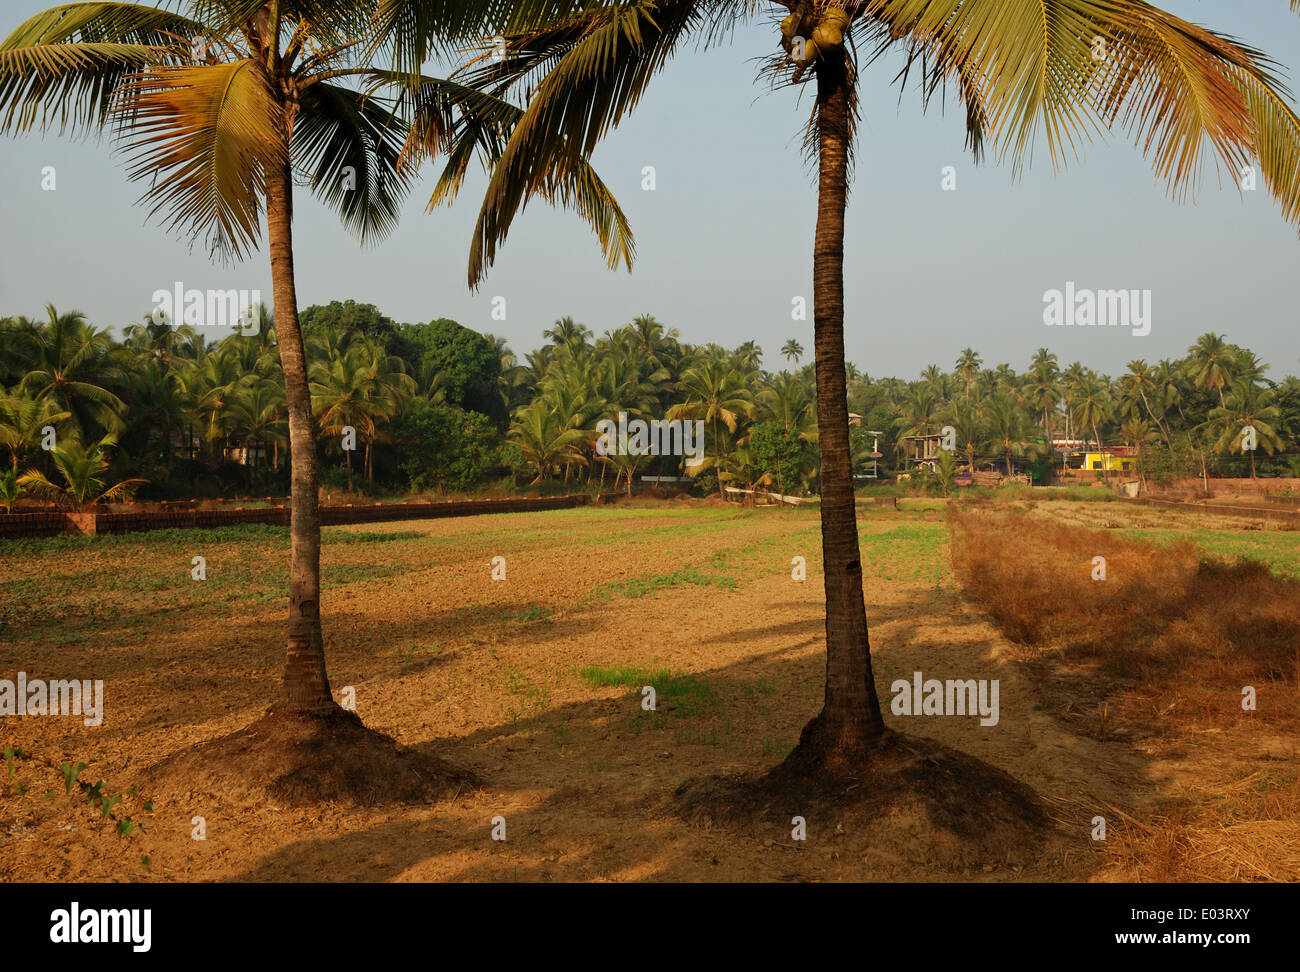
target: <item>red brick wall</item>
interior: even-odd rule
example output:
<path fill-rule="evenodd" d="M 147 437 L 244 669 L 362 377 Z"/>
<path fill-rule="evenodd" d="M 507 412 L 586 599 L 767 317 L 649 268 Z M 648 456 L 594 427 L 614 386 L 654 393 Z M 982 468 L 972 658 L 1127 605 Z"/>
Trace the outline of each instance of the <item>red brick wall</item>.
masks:
<path fill-rule="evenodd" d="M 66 513 L 0 514 L 0 538 L 49 536 L 67 532 L 99 534 L 117 534 L 163 529 L 197 529 L 244 523 L 288 525 L 291 512 L 287 506 L 250 509 L 173 510 L 164 512 L 112 513 Z M 484 500 L 336 506 L 320 507 L 321 525 L 332 525 L 424 519 L 512 512 L 526 512 L 577 507 L 592 502 L 586 494 L 547 498 Z M 608 497 L 601 495 L 596 501 L 605 503 Z"/>

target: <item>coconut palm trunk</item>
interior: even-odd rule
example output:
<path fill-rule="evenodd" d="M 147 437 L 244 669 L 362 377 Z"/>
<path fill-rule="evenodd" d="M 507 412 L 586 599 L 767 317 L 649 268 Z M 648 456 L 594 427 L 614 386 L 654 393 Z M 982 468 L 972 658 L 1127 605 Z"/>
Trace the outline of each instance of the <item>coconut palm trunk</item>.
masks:
<path fill-rule="evenodd" d="M 827 673 L 824 706 L 820 714 L 806 726 L 793 758 L 805 757 L 831 766 L 858 762 L 884 727 L 871 666 L 851 465 L 843 325 L 844 306 L 843 249 L 851 129 L 850 80 L 842 50 L 824 61 L 817 72 L 819 143 L 818 215 L 814 243 L 813 280 L 817 414 L 821 468 L 821 527 L 826 605 Z"/>
<path fill-rule="evenodd" d="M 277 332 L 288 410 L 291 486 L 289 631 L 280 706 L 295 711 L 327 710 L 335 706 L 327 679 L 320 616 L 320 542 L 315 435 L 303 340 L 298 320 L 292 244 L 292 182 L 288 163 L 267 173 L 267 228 Z"/>

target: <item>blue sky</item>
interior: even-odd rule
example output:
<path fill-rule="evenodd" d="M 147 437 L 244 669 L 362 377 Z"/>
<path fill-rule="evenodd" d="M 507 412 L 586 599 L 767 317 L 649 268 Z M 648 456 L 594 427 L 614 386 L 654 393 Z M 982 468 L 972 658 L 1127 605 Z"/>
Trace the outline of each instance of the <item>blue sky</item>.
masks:
<path fill-rule="evenodd" d="M 1022 370 L 1039 346 L 1115 375 L 1132 359 L 1182 355 L 1199 334 L 1212 329 L 1260 353 L 1275 379 L 1300 371 L 1296 291 L 1300 241 L 1265 190 L 1243 194 L 1209 167 L 1196 198 L 1174 204 L 1135 147 L 1120 135 L 1090 145 L 1082 162 L 1054 172 L 1044 152 L 1019 181 L 996 163 L 975 167 L 964 152 L 961 113 L 922 112 L 918 93 L 891 85 L 897 62 L 881 61 L 864 74 L 857 171 L 846 220 L 846 345 L 849 358 L 873 376 L 915 377 L 930 362 L 949 368 L 962 348 L 973 346 L 990 366 L 1005 361 Z M 400 229 L 382 243 L 362 250 L 329 213 L 300 193 L 295 227 L 300 304 L 349 298 L 374 303 L 394 319 L 415 322 L 444 316 L 505 337 L 521 353 L 542 343 L 541 330 L 568 314 L 599 333 L 648 312 L 694 343 L 758 341 L 770 368 L 781 366 L 778 349 L 789 337 L 812 349 L 812 321 L 791 321 L 791 297 L 810 296 L 815 192 L 799 146 L 809 95 L 755 83 L 755 58 L 775 47 L 776 28 L 760 21 L 715 50 L 685 49 L 593 160 L 631 218 L 640 255 L 633 273 L 607 270 L 594 239 L 577 218 L 534 202 L 518 221 L 485 284 L 475 293 L 466 288 L 466 259 L 482 178 L 473 179 L 455 206 L 424 213 L 435 170 L 430 168 L 408 203 Z M 121 325 L 147 313 L 153 291 L 173 287 L 260 289 L 270 302 L 265 250 L 238 265 L 222 267 L 151 222 L 111 145 L 37 135 L 5 139 L 0 157 L 0 314 L 37 314 L 46 302 L 85 311 L 98 324 Z M 1165 8 L 1261 48 L 1282 64 L 1289 83 L 1300 77 L 1300 19 L 1284 0 L 1165 0 Z M 1047 328 L 1043 323 L 1043 293 L 1071 281 L 1085 288 L 1151 290 L 1152 327 L 1144 338 L 1118 328 Z M 49 3 L 9 0 L 0 9 L 2 33 Z M 42 167 L 57 169 L 57 191 L 41 191 Z M 941 191 L 941 171 L 956 167 L 957 191 Z M 506 321 L 491 320 L 492 298 L 506 298 Z M 644 166 L 655 167 L 656 190 L 641 189 Z"/>

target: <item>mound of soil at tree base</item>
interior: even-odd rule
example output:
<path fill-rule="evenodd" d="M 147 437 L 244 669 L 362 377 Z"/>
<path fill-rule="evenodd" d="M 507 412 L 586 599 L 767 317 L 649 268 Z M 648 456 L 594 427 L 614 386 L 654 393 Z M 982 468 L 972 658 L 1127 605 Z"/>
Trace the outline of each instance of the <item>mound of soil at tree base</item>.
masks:
<path fill-rule="evenodd" d="M 292 807 L 325 804 L 367 807 L 435 802 L 460 790 L 479 786 L 474 775 L 433 757 L 402 746 L 389 736 L 365 726 L 357 715 L 337 707 L 322 714 L 280 713 L 273 707 L 261 719 L 233 733 L 180 750 L 141 772 L 139 786 L 162 803 L 204 792 L 234 803 L 278 802 Z"/>
<path fill-rule="evenodd" d="M 997 768 L 933 741 L 890 731 L 879 740 L 855 777 L 826 773 L 818 763 L 803 758 L 799 748 L 787 760 L 762 776 L 739 775 L 688 780 L 674 794 L 674 811 L 687 822 L 780 835 L 789 841 L 795 816 L 804 818 L 809 841 L 831 834 L 845 834 L 893 859 L 960 870 L 996 862 L 1025 866 L 1036 863 L 1056 834 L 1048 809 L 1032 789 Z"/>

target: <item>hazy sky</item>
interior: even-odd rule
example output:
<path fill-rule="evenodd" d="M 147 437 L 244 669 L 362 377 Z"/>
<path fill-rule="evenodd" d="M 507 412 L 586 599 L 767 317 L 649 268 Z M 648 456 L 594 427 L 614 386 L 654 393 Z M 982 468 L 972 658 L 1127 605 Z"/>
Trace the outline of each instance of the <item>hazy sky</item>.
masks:
<path fill-rule="evenodd" d="M 1275 379 L 1300 371 L 1296 287 L 1300 242 L 1265 189 L 1239 194 L 1232 174 L 1207 170 L 1195 200 L 1173 203 L 1137 149 L 1120 135 L 1092 145 L 1081 163 L 1054 173 L 1044 151 L 1018 183 L 996 163 L 975 167 L 964 153 L 961 112 L 922 111 L 914 86 L 901 97 L 892 80 L 898 63 L 881 61 L 864 74 L 857 170 L 846 221 L 846 339 L 849 358 L 873 376 L 915 377 L 930 362 L 950 368 L 962 347 L 975 347 L 989 367 L 1005 360 L 1021 371 L 1039 346 L 1113 374 L 1134 358 L 1178 357 L 1204 331 L 1215 330 L 1261 354 Z M 633 272 L 607 270 L 594 238 L 577 218 L 535 202 L 519 220 L 483 287 L 471 293 L 466 286 L 466 257 L 483 179 L 472 180 L 454 207 L 423 212 L 436 169 L 427 169 L 394 236 L 364 251 L 330 214 L 300 191 L 295 228 L 300 305 L 350 298 L 375 304 L 399 322 L 447 317 L 505 337 L 520 354 L 542 343 L 541 331 L 568 314 L 600 334 L 648 312 L 692 343 L 759 341 L 767 368 L 780 367 L 779 346 L 792 337 L 812 351 L 812 321 L 791 321 L 791 299 L 811 295 L 811 248 L 816 194 L 799 145 L 812 90 L 772 93 L 754 79 L 757 57 L 776 46 L 776 27 L 760 21 L 715 50 L 685 49 L 653 86 L 637 111 L 597 153 L 594 162 L 625 208 L 636 234 L 639 257 Z M 148 312 L 153 291 L 173 287 L 260 289 L 271 302 L 265 250 L 230 268 L 214 264 L 147 218 L 112 146 L 37 134 L 3 140 L 0 156 L 0 314 L 38 314 L 45 303 L 86 312 L 98 324 L 121 325 Z M 1300 19 L 1284 0 L 1164 0 L 1166 8 L 1263 49 L 1281 63 L 1290 82 L 1300 73 Z M 1043 293 L 1071 281 L 1081 288 L 1151 290 L 1151 333 L 1141 338 L 1122 328 L 1049 328 L 1043 324 Z M 50 4 L 36 0 L 6 0 L 0 7 L 0 34 Z M 53 165 L 58 189 L 41 191 L 41 168 Z M 957 191 L 941 190 L 942 169 L 956 167 Z M 490 319 L 494 296 L 506 297 L 506 321 Z M 644 166 L 655 167 L 656 190 L 641 189 Z"/>

